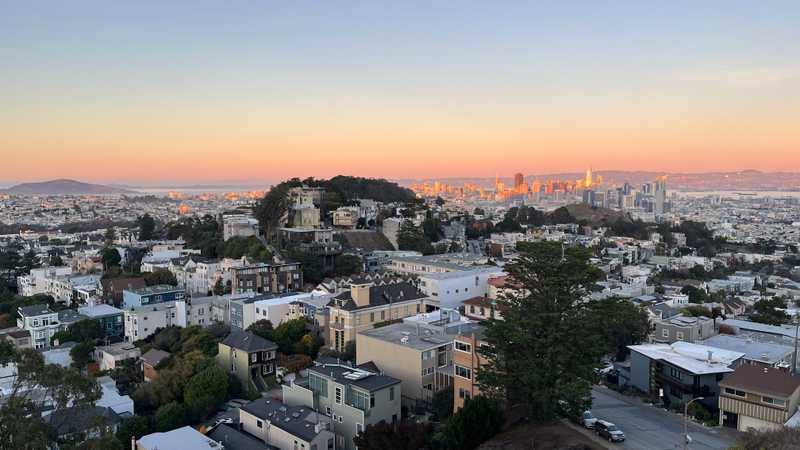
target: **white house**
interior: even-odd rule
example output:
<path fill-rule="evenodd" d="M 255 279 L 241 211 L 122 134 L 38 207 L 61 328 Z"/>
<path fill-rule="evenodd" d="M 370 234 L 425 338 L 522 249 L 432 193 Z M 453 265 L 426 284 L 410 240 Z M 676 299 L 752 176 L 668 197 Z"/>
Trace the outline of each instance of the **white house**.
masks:
<path fill-rule="evenodd" d="M 428 296 L 438 301 L 441 308 L 457 309 L 461 304 L 465 300 L 479 296 L 488 296 L 489 292 L 488 278 L 503 274 L 501 269 L 494 267 L 485 267 L 477 269 L 425 274 L 419 277 L 419 289 Z"/>

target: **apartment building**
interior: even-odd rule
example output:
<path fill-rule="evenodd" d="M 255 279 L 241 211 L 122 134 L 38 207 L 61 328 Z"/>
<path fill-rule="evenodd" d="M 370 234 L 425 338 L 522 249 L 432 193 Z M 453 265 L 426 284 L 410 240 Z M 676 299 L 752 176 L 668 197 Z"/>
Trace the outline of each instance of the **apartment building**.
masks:
<path fill-rule="evenodd" d="M 78 308 L 78 313 L 91 319 L 99 322 L 104 332 L 105 337 L 120 337 L 124 336 L 125 327 L 123 322 L 124 311 L 107 304 L 92 305 Z"/>
<path fill-rule="evenodd" d="M 31 344 L 34 349 L 46 349 L 50 347 L 50 341 L 54 334 L 61 329 L 58 312 L 54 312 L 45 304 L 38 304 L 18 308 L 17 328 L 23 330 L 30 332 L 31 340 Z"/>
<path fill-rule="evenodd" d="M 469 270 L 481 268 L 498 268 L 491 266 L 484 266 L 488 260 L 487 257 L 464 254 L 444 254 L 442 255 L 416 256 L 402 256 L 392 257 L 387 267 L 387 269 L 397 273 L 406 274 L 422 275 L 433 273 L 442 273 Z"/>
<path fill-rule="evenodd" d="M 368 283 L 357 285 L 352 285 L 350 290 L 336 296 L 328 305 L 328 335 L 326 341 L 330 348 L 339 351 L 344 351 L 347 343 L 355 341 L 357 332 L 373 328 L 376 323 L 399 320 L 425 311 L 429 298 L 410 283 L 406 282 L 378 286 Z"/>
<path fill-rule="evenodd" d="M 143 277 L 132 277 L 130 278 L 116 278 L 102 279 L 100 283 L 100 296 L 103 302 L 115 306 L 120 306 L 123 302 L 123 291 L 126 290 L 132 291 L 145 288 L 146 284 Z"/>
<path fill-rule="evenodd" d="M 245 237 L 257 236 L 258 232 L 258 220 L 249 215 L 243 214 L 227 214 L 222 216 L 223 228 L 223 239 L 226 241 L 234 237 Z"/>
<path fill-rule="evenodd" d="M 478 296 L 486 296 L 489 292 L 488 280 L 492 277 L 502 274 L 502 270 L 495 267 L 483 267 L 481 268 L 446 272 L 428 273 L 419 276 L 419 287 L 421 291 L 433 299 L 438 301 L 441 308 L 458 308 L 463 301 Z"/>
<path fill-rule="evenodd" d="M 750 429 L 762 430 L 780 429 L 792 419 L 796 422 L 800 421 L 800 414 L 797 414 L 800 400 L 800 377 L 784 370 L 747 365 L 743 365 L 720 381 L 719 409 L 720 413 L 720 425 L 743 431 Z"/>
<path fill-rule="evenodd" d="M 469 333 L 479 325 L 459 320 L 447 323 L 445 319 L 437 322 L 428 323 L 410 320 L 404 322 L 364 331 L 358 333 L 356 343 L 356 363 L 361 364 L 371 361 L 378 365 L 385 373 L 401 380 L 403 384 L 404 402 L 407 406 L 429 406 L 434 394 L 443 389 L 452 389 L 455 370 L 453 358 L 453 343 L 456 337 Z"/>
<path fill-rule="evenodd" d="M 123 290 L 123 304 L 125 308 L 132 308 L 161 303 L 172 302 L 186 298 L 185 289 L 167 285 L 157 285 L 133 290 Z"/>
<path fill-rule="evenodd" d="M 468 299 L 463 302 L 464 314 L 469 319 L 481 321 L 493 318 L 499 320 L 503 320 L 502 312 L 507 309 L 507 305 L 494 299 L 480 296 Z"/>
<path fill-rule="evenodd" d="M 114 370 L 121 363 L 130 359 L 138 359 L 141 355 L 140 349 L 131 343 L 127 342 L 120 342 L 118 343 L 96 347 L 93 353 L 93 359 L 99 363 L 99 370 L 103 371 L 108 370 Z"/>
<path fill-rule="evenodd" d="M 275 364 L 277 348 L 276 344 L 247 331 L 233 330 L 218 346 L 218 353 L 216 357 L 217 364 L 226 371 L 236 376 L 241 381 L 243 386 L 253 386 L 257 391 L 262 392 L 267 391 L 268 383 L 274 379 L 276 365 Z"/>
<path fill-rule="evenodd" d="M 261 293 L 283 293 L 302 289 L 303 285 L 302 271 L 300 263 L 272 264 L 264 263 L 230 268 L 233 294 L 239 294 L 248 292 Z"/>
<path fill-rule="evenodd" d="M 205 327 L 209 326 L 217 322 L 224 322 L 221 320 L 215 320 L 213 312 L 215 297 L 200 297 L 177 301 L 175 302 L 176 312 L 176 325 L 180 327 L 198 326 Z"/>
<path fill-rule="evenodd" d="M 28 275 L 21 276 L 17 277 L 17 281 L 18 291 L 21 296 L 32 296 L 38 294 L 44 294 L 48 292 L 48 287 L 47 280 L 72 275 L 72 268 L 68 266 L 60 266 L 58 267 L 49 267 L 32 269 Z"/>
<path fill-rule="evenodd" d="M 221 264 L 219 260 L 209 259 L 193 255 L 184 257 L 171 260 L 167 268 L 170 272 L 174 274 L 178 283 L 178 287 L 182 288 L 190 295 L 208 295 L 217 279 L 221 270 Z"/>
<path fill-rule="evenodd" d="M 268 448 L 284 450 L 325 450 L 334 448 L 334 434 L 330 431 L 331 425 L 331 419 L 321 415 L 307 406 L 290 406 L 277 399 L 261 398 L 241 407 L 239 411 L 239 422 L 242 432 L 259 440 Z"/>
<path fill-rule="evenodd" d="M 144 339 L 154 334 L 157 329 L 177 325 L 177 316 L 175 302 L 164 302 L 148 305 L 129 308 L 124 310 L 124 316 L 125 338 L 126 342 L 135 342 L 139 340 Z"/>
<path fill-rule="evenodd" d="M 380 374 L 376 369 L 363 366 L 353 367 L 332 360 L 328 361 L 320 359 L 308 371 L 308 377 L 291 382 L 291 384 L 282 386 L 284 402 L 289 405 L 310 407 L 331 419 L 331 431 L 335 436 L 335 448 L 351 450 L 356 449 L 353 438 L 368 426 L 384 421 L 388 423 L 398 423 L 401 418 L 401 380 L 390 376 Z"/>
<path fill-rule="evenodd" d="M 653 320 L 654 331 L 652 336 L 653 342 L 670 344 L 677 341 L 682 341 L 694 343 L 712 336 L 716 333 L 713 319 L 706 317 L 693 317 L 682 315 L 678 315 L 665 319 L 659 319 Z"/>
<path fill-rule="evenodd" d="M 268 320 L 276 327 L 288 319 L 292 303 L 309 295 L 305 293 L 287 292 L 276 294 L 265 294 L 244 298 L 232 298 L 229 303 L 230 309 L 229 313 L 231 327 L 236 329 L 245 330 L 256 321 L 263 320 Z"/>
<path fill-rule="evenodd" d="M 483 346 L 488 345 L 484 339 L 484 327 L 474 327 L 456 336 L 453 341 L 453 352 L 454 374 L 453 382 L 454 398 L 454 411 L 458 411 L 467 400 L 481 394 L 476 375 L 479 368 L 487 363 L 486 359 L 477 351 Z"/>

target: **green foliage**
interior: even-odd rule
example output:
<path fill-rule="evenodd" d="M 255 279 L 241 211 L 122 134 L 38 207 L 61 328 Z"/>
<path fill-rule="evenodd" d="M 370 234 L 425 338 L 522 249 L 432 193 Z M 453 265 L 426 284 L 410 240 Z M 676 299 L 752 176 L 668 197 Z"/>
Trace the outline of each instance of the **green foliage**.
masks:
<path fill-rule="evenodd" d="M 426 238 L 430 242 L 436 242 L 440 240 L 440 236 L 443 234 L 441 230 L 442 224 L 439 218 L 433 217 L 433 214 L 429 209 L 426 213 L 426 217 L 422 224 L 422 231 Z"/>
<path fill-rule="evenodd" d="M 456 412 L 446 423 L 439 438 L 439 442 L 446 450 L 472 450 L 501 431 L 504 424 L 504 411 L 499 401 L 482 396 L 478 396 L 466 401 L 463 407 Z"/>
<path fill-rule="evenodd" d="M 187 408 L 183 404 L 176 402 L 170 402 L 158 408 L 154 417 L 154 427 L 156 431 L 161 432 L 170 431 L 174 429 L 182 427 L 190 423 Z"/>
<path fill-rule="evenodd" d="M 228 389 L 228 376 L 222 369 L 215 365 L 211 365 L 204 370 L 193 376 L 189 381 L 184 391 L 184 400 L 193 417 L 200 419 L 208 417 L 209 414 L 213 412 L 224 402 Z"/>
<path fill-rule="evenodd" d="M 480 216 L 484 216 L 485 214 L 485 210 L 479 207 L 476 207 L 473 212 L 473 215 Z"/>
<path fill-rule="evenodd" d="M 690 303 L 700 304 L 705 303 L 710 301 L 710 297 L 704 289 L 697 288 L 690 285 L 685 285 L 681 290 L 682 294 L 688 295 Z"/>
<path fill-rule="evenodd" d="M 428 238 L 420 227 L 415 226 L 410 220 L 406 220 L 401 225 L 397 235 L 398 250 L 403 250 L 418 251 L 425 255 L 432 254 L 433 252 L 433 248 Z"/>
<path fill-rule="evenodd" d="M 102 262 L 105 269 L 108 270 L 114 267 L 118 267 L 121 261 L 121 257 L 117 249 L 112 247 L 108 247 L 103 250 L 101 254 Z"/>
<path fill-rule="evenodd" d="M 154 239 L 155 237 L 154 233 L 155 229 L 155 220 L 147 213 L 137 219 L 136 223 L 139 229 L 138 238 L 141 241 L 145 241 Z"/>
<path fill-rule="evenodd" d="M 334 261 L 334 272 L 335 276 L 347 276 L 363 272 L 363 261 L 358 255 L 348 254 L 337 255 Z"/>
<path fill-rule="evenodd" d="M 168 270 L 164 269 L 158 269 L 152 272 L 147 272 L 143 274 L 146 286 L 166 285 L 177 286 L 178 282 L 174 274 Z"/>
<path fill-rule="evenodd" d="M 692 317 L 702 317 L 700 316 L 708 317 L 712 317 L 712 311 L 705 307 L 698 305 L 689 305 L 681 309 L 681 311 L 684 315 Z"/>
<path fill-rule="evenodd" d="M 57 340 L 61 343 L 66 342 L 77 342 L 94 341 L 103 338 L 105 334 L 102 326 L 99 321 L 88 319 L 83 319 L 72 324 L 65 330 L 55 333 L 51 339 L 51 343 Z"/>
<path fill-rule="evenodd" d="M 95 345 L 93 341 L 84 341 L 77 344 L 70 349 L 70 355 L 73 361 L 72 366 L 78 369 L 84 369 L 88 363 L 92 361 L 92 352 L 94 351 Z"/>
<path fill-rule="evenodd" d="M 384 420 L 376 424 L 367 426 L 363 432 L 354 437 L 354 443 L 361 450 L 416 450 L 430 447 L 428 442 L 433 430 L 431 424 L 423 424 L 411 422 L 402 422 L 397 425 L 387 424 Z"/>
<path fill-rule="evenodd" d="M 305 283 L 318 284 L 325 278 L 325 272 L 323 263 L 320 257 L 302 251 L 296 248 L 288 250 L 286 254 L 289 259 L 300 263 L 303 274 L 303 279 Z"/>
<path fill-rule="evenodd" d="M 64 264 L 64 262 L 61 256 L 54 254 L 49 257 L 48 265 L 52 267 L 56 267 L 65 265 Z"/>
<path fill-rule="evenodd" d="M 788 323 L 790 318 L 785 312 L 787 305 L 786 299 L 779 297 L 771 297 L 773 298 L 763 299 L 756 302 L 753 307 L 753 311 L 750 316 L 751 321 L 772 325 L 780 325 Z"/>
<path fill-rule="evenodd" d="M 116 434 L 117 440 L 123 444 L 129 447 L 132 437 L 138 439 L 143 436 L 151 433 L 150 423 L 148 417 L 140 416 L 137 415 L 130 418 L 121 423 Z"/>
<path fill-rule="evenodd" d="M 520 254 L 517 260 L 505 266 L 506 271 L 521 286 L 520 290 L 510 292 L 500 300 L 506 304 L 502 321 L 489 320 L 485 332 L 485 338 L 490 347 L 479 349 L 489 364 L 478 370 L 477 379 L 484 392 L 496 397 L 506 397 L 513 402 L 524 404 L 530 416 L 536 420 L 547 421 L 560 417 L 572 417 L 587 409 L 591 401 L 590 389 L 601 358 L 609 349 L 609 340 L 597 339 L 594 310 L 596 306 L 582 299 L 601 276 L 601 272 L 589 263 L 590 251 L 584 248 L 567 248 L 562 259 L 561 243 L 544 242 L 519 245 Z"/>
<path fill-rule="evenodd" d="M 649 332 L 649 321 L 647 313 L 643 309 L 627 300 L 620 298 L 612 298 L 603 300 L 590 302 L 588 306 L 588 313 L 597 319 L 590 325 L 594 328 L 593 335 L 603 338 L 607 343 L 608 352 L 613 352 L 616 360 L 625 360 L 629 352 L 626 346 L 638 344 L 646 340 Z"/>
<path fill-rule="evenodd" d="M 183 239 L 187 245 L 201 251 L 202 256 L 212 258 L 216 258 L 220 256 L 221 250 L 223 244 L 222 239 L 223 234 L 221 225 L 212 215 L 206 215 L 200 218 L 194 217 L 186 217 L 171 223 L 166 226 L 167 239 Z"/>
<path fill-rule="evenodd" d="M 752 428 L 743 433 L 739 434 L 737 450 L 787 450 L 800 448 L 800 428 L 780 427 L 776 429 L 759 431 Z"/>
<path fill-rule="evenodd" d="M 223 244 L 223 250 L 221 256 L 225 257 L 238 259 L 244 256 L 260 261 L 270 261 L 273 256 L 255 236 L 243 237 L 236 236 L 229 239 Z"/>
<path fill-rule="evenodd" d="M 304 319 L 300 318 L 284 322 L 274 329 L 272 333 L 273 338 L 272 341 L 278 345 L 280 352 L 287 354 L 293 353 L 295 349 L 295 344 L 299 342 L 306 333 L 306 323 Z"/>
<path fill-rule="evenodd" d="M 560 207 L 555 210 L 550 214 L 548 218 L 548 222 L 552 224 L 571 224 L 577 222 L 576 218 L 572 215 L 566 207 Z"/>
<path fill-rule="evenodd" d="M 255 322 L 248 327 L 246 331 L 252 332 L 254 334 L 268 340 L 273 341 L 273 333 L 274 329 L 271 321 L 267 319 L 262 319 Z"/>
<path fill-rule="evenodd" d="M 214 283 L 213 291 L 212 291 L 214 295 L 219 296 L 226 294 L 227 290 L 225 286 L 224 286 L 221 278 Z"/>
<path fill-rule="evenodd" d="M 432 407 L 438 418 L 441 420 L 448 418 L 453 414 L 454 400 L 454 389 L 450 386 L 435 393 L 432 399 Z"/>
<path fill-rule="evenodd" d="M 696 249 L 699 255 L 709 257 L 716 255 L 720 243 L 714 239 L 712 231 L 708 229 L 705 223 L 690 221 L 685 221 L 672 231 L 684 233 L 686 236 L 687 245 Z"/>

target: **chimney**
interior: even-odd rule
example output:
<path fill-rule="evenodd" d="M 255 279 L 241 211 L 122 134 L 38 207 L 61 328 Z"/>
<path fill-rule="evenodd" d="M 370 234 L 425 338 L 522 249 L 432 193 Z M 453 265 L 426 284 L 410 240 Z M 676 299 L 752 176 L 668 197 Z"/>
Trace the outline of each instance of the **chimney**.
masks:
<path fill-rule="evenodd" d="M 357 307 L 362 307 L 370 305 L 370 290 L 371 284 L 359 284 L 357 285 L 351 285 L 351 296 Z"/>
<path fill-rule="evenodd" d="M 709 350 L 707 353 L 708 353 L 708 357 L 707 361 L 709 364 L 713 362 L 713 351 Z"/>

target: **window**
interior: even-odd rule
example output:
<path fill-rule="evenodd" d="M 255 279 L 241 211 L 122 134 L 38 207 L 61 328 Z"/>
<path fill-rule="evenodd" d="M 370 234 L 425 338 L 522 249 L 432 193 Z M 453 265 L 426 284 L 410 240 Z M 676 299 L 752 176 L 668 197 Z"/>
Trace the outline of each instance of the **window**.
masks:
<path fill-rule="evenodd" d="M 773 405 L 782 407 L 786 405 L 786 401 L 784 400 L 774 398 L 770 397 L 762 396 L 762 402 Z"/>
<path fill-rule="evenodd" d="M 371 312 L 370 315 L 370 323 L 374 322 L 375 318 L 374 316 L 374 312 Z"/>
<path fill-rule="evenodd" d="M 362 433 L 363 429 L 363 425 L 361 423 L 357 423 L 356 426 L 356 430 L 358 434 Z"/>
<path fill-rule="evenodd" d="M 374 408 L 375 406 L 375 398 L 374 394 L 370 394 L 370 401 L 369 399 L 370 408 Z"/>
<path fill-rule="evenodd" d="M 463 388 L 459 388 L 459 398 L 464 399 L 469 399 L 471 395 L 469 391 Z"/>
<path fill-rule="evenodd" d="M 341 404 L 342 402 L 342 390 L 340 387 L 336 387 L 335 390 L 335 401 L 337 404 Z"/>
<path fill-rule="evenodd" d="M 433 352 L 429 350 L 422 353 L 422 360 L 427 360 L 432 358 L 433 354 Z"/>
<path fill-rule="evenodd" d="M 470 313 L 474 313 L 473 314 L 475 313 L 475 309 L 474 305 L 470 305 Z"/>
<path fill-rule="evenodd" d="M 250 356 L 251 362 L 256 362 L 257 360 L 257 353 L 252 353 Z"/>
<path fill-rule="evenodd" d="M 422 376 L 428 376 L 434 373 L 434 368 L 432 367 L 427 367 L 422 369 Z"/>
<path fill-rule="evenodd" d="M 395 395 L 394 386 L 391 386 L 389 392 L 389 400 L 392 401 L 394 400 Z"/>
<path fill-rule="evenodd" d="M 343 416 L 339 416 L 338 418 L 338 422 L 341 423 L 343 422 Z"/>
<path fill-rule="evenodd" d="M 681 377 L 681 373 L 678 369 L 671 367 L 669 369 L 669 375 L 673 378 L 680 379 Z"/>
<path fill-rule="evenodd" d="M 328 416 L 331 416 L 331 409 L 328 405 L 328 407 L 326 407 L 326 412 L 324 413 Z"/>
<path fill-rule="evenodd" d="M 263 424 L 261 420 L 257 420 L 256 423 L 256 424 L 258 428 L 262 428 L 263 426 Z"/>
<path fill-rule="evenodd" d="M 455 365 L 455 372 L 456 376 L 470 380 L 471 380 L 471 369 L 457 365 Z"/>
<path fill-rule="evenodd" d="M 667 338 L 669 337 L 669 330 L 665 328 L 665 329 L 662 330 L 662 337 Z"/>
<path fill-rule="evenodd" d="M 454 341 L 454 346 L 455 350 L 467 353 L 471 353 L 471 344 L 459 341 Z"/>
<path fill-rule="evenodd" d="M 683 340 L 684 336 L 684 333 L 680 331 L 677 331 L 676 334 L 676 339 L 679 340 Z"/>
<path fill-rule="evenodd" d="M 385 320 L 385 311 L 381 311 L 380 316 L 381 314 L 381 319 L 382 321 Z"/>

